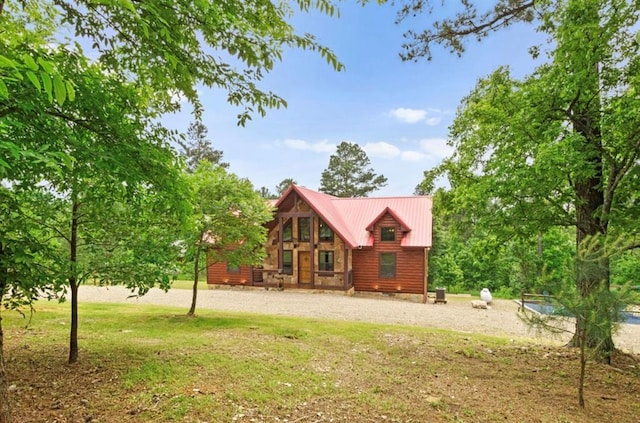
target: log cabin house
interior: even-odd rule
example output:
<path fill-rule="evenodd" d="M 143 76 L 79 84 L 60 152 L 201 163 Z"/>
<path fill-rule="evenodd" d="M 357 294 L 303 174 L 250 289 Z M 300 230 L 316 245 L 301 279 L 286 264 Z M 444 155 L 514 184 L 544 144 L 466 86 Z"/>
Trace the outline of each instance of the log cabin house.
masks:
<path fill-rule="evenodd" d="M 242 266 L 233 268 L 224 263 L 209 262 L 207 269 L 207 282 L 210 288 L 220 284 L 270 287 L 414 294 L 422 294 L 425 301 L 427 292 L 428 257 L 432 242 L 432 198 L 427 196 L 375 198 L 339 198 L 292 184 L 275 203 L 274 219 L 267 224 L 268 238 L 264 263 L 260 267 Z"/>

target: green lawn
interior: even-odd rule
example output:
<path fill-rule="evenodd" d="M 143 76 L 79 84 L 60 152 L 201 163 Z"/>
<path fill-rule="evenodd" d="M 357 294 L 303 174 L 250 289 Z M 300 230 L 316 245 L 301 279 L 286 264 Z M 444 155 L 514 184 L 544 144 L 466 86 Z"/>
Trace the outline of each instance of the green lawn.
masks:
<path fill-rule="evenodd" d="M 191 290 L 193 287 L 193 280 L 188 280 L 180 279 L 178 280 L 174 280 L 171 285 L 171 289 L 187 289 Z M 199 281 L 198 288 L 199 290 L 208 289 L 207 286 L 206 279 L 202 279 Z"/>
<path fill-rule="evenodd" d="M 234 422 L 318 422 L 341 421 L 367 422 L 482 421 L 527 421 L 534 410 L 542 421 L 631 421 L 640 411 L 638 370 L 628 366 L 618 373 L 593 364 L 589 381 L 586 413 L 576 408 L 575 394 L 577 363 L 574 351 L 501 338 L 423 328 L 221 312 L 201 310 L 197 317 L 187 318 L 181 308 L 112 304 L 80 304 L 80 362 L 72 366 L 66 365 L 69 305 L 47 302 L 39 304 L 30 324 L 16 312 L 3 312 L 6 358 L 17 421 Z M 602 401 L 604 397 L 616 397 L 615 401 Z"/>

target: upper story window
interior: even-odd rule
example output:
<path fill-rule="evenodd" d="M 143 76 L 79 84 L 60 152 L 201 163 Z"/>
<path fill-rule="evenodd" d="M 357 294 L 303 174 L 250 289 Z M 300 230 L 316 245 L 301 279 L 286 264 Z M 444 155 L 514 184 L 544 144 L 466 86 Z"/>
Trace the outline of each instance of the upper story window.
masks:
<path fill-rule="evenodd" d="M 319 223 L 319 241 L 324 242 L 333 242 L 334 238 L 334 233 L 333 231 L 324 221 L 320 220 Z"/>
<path fill-rule="evenodd" d="M 381 241 L 395 241 L 395 231 L 396 231 L 395 227 L 382 227 L 381 230 Z"/>
<path fill-rule="evenodd" d="M 310 218 L 306 217 L 302 218 L 303 217 L 299 218 L 298 219 L 298 240 L 302 242 L 306 242 L 310 241 Z"/>
<path fill-rule="evenodd" d="M 283 228 L 283 241 L 292 241 L 293 236 L 292 229 L 292 219 L 289 219 L 284 223 Z"/>

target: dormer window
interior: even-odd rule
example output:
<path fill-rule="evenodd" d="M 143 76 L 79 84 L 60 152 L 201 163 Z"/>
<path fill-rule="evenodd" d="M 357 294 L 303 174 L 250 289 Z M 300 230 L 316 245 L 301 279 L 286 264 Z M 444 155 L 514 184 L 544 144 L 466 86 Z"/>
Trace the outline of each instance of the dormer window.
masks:
<path fill-rule="evenodd" d="M 382 227 L 381 230 L 381 241 L 386 241 L 384 242 L 391 241 L 395 241 L 395 227 Z"/>

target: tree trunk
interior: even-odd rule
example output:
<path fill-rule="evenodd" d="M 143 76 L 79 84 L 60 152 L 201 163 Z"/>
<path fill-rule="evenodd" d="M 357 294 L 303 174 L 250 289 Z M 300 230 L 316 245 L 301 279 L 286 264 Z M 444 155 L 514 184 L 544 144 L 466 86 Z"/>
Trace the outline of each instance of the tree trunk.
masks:
<path fill-rule="evenodd" d="M 574 127 L 577 132 L 584 136 L 584 140 L 582 153 L 587 157 L 586 165 L 595 172 L 591 177 L 582 179 L 575 182 L 574 186 L 576 194 L 576 248 L 579 256 L 584 253 L 584 246 L 583 241 L 592 236 L 607 235 L 607 222 L 600 219 L 599 215 L 604 204 L 604 193 L 603 188 L 605 184 L 602 168 L 603 164 L 601 134 L 598 117 L 590 111 L 585 111 L 583 116 Z M 609 290 L 609 261 L 604 252 L 603 240 L 598 240 L 593 251 L 587 251 L 587 257 L 578 257 L 577 280 L 576 280 L 578 292 L 584 298 Z M 609 330 L 603 335 L 595 336 L 588 328 L 589 322 L 585 322 L 579 315 L 576 320 L 576 330 L 571 342 L 571 346 L 581 346 L 581 332 L 584 328 L 586 332 L 585 338 L 587 347 L 595 348 L 598 359 L 605 363 L 610 363 L 610 357 L 615 347 L 612 338 L 612 331 L 611 312 L 604 309 L 599 315 L 600 323 L 605 322 Z"/>
<path fill-rule="evenodd" d="M 580 371 L 578 393 L 578 400 L 580 408 L 585 408 L 584 393 L 584 384 L 586 372 L 586 331 L 583 327 L 579 333 L 580 341 Z"/>
<path fill-rule="evenodd" d="M 3 331 L 1 323 L 3 318 L 0 314 L 0 423 L 8 423 L 12 421 L 11 413 L 11 409 L 9 393 L 9 385 L 4 356 L 4 346 Z M 8 274 L 7 269 L 3 263 L 0 272 L 0 301 L 3 298 L 7 288 L 8 282 Z M 0 258 L 5 254 L 3 244 L 0 242 Z"/>
<path fill-rule="evenodd" d="M 3 332 L 1 322 L 2 318 L 0 315 L 0 423 L 8 423 L 12 421 L 9 391 L 9 386 L 5 363 L 3 345 Z"/>
<path fill-rule="evenodd" d="M 583 240 L 593 236 L 606 235 L 608 223 L 606 215 L 603 220 L 604 191 L 606 184 L 603 168 L 604 164 L 601 119 L 600 64 L 607 54 L 607 49 L 601 49 L 598 44 L 594 45 L 593 40 L 600 36 L 601 19 L 599 2 L 584 2 L 580 0 L 569 0 L 567 7 L 567 14 L 563 20 L 565 31 L 559 32 L 558 45 L 565 54 L 558 59 L 564 62 L 568 73 L 573 75 L 576 88 L 570 102 L 567 116 L 575 133 L 581 135 L 582 139 L 577 151 L 582 155 L 580 174 L 574 176 L 574 184 L 576 215 L 576 246 L 578 255 L 585 253 Z M 588 257 L 578 257 L 576 287 L 583 299 L 590 298 L 590 300 L 609 289 L 609 263 L 604 254 L 604 240 L 597 240 L 593 250 L 586 252 Z M 597 308 L 599 324 L 608 324 L 608 334 L 597 337 L 589 327 L 595 323 L 586 321 L 579 316 L 576 320 L 576 331 L 571 343 L 576 347 L 582 344 L 580 334 L 582 329 L 586 329 L 585 338 L 587 347 L 596 349 L 596 353 L 602 361 L 609 362 L 610 355 L 614 348 L 611 332 L 611 313 Z"/>
<path fill-rule="evenodd" d="M 69 282 L 71 294 L 71 319 L 69 356 L 68 363 L 71 364 L 77 362 L 78 358 L 78 293 L 77 266 L 77 249 L 78 213 L 79 205 L 77 201 L 74 201 L 72 207 L 71 235 L 70 238 L 70 271 Z"/>
<path fill-rule="evenodd" d="M 75 278 L 71 277 L 69 280 L 71 291 L 71 321 L 70 336 L 69 353 L 68 364 L 72 364 L 77 362 L 78 358 L 78 313 L 77 309 L 78 301 L 77 302 L 78 285 Z"/>
<path fill-rule="evenodd" d="M 194 275 L 194 281 L 192 291 L 192 299 L 191 306 L 188 313 L 189 316 L 194 316 L 195 314 L 197 299 L 197 293 L 199 277 L 199 260 L 201 252 L 201 247 L 200 242 L 196 248 L 196 252 L 194 262 L 194 269 L 193 267 Z"/>

